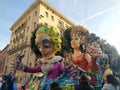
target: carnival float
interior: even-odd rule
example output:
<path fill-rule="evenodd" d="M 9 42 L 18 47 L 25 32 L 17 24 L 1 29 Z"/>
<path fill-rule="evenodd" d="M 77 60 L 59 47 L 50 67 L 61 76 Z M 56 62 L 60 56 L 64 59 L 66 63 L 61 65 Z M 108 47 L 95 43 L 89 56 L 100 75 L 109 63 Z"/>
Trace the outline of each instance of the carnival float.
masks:
<path fill-rule="evenodd" d="M 94 86 L 95 90 L 101 90 L 101 88 L 104 82 L 103 78 L 103 74 L 106 69 L 106 68 L 108 65 L 108 57 L 102 50 L 98 42 L 98 39 L 93 38 L 89 36 L 89 33 L 87 29 L 81 26 L 78 26 L 74 28 L 69 28 L 64 31 L 63 35 L 60 35 L 60 32 L 56 29 L 53 27 L 45 25 L 40 25 L 35 31 L 34 29 L 33 35 L 31 38 L 31 48 L 35 54 L 37 58 L 42 58 L 41 61 L 41 65 L 39 65 L 33 68 L 29 67 L 25 65 L 18 67 L 15 64 L 15 68 L 21 68 L 24 72 L 28 72 L 32 73 L 24 85 L 25 90 L 50 90 L 50 87 L 53 82 L 57 82 L 62 89 L 63 90 L 75 90 L 75 88 L 80 84 L 79 82 L 81 73 L 82 74 L 87 74 L 90 78 L 90 83 Z M 44 52 L 44 50 L 48 51 L 49 55 L 48 54 Z"/>

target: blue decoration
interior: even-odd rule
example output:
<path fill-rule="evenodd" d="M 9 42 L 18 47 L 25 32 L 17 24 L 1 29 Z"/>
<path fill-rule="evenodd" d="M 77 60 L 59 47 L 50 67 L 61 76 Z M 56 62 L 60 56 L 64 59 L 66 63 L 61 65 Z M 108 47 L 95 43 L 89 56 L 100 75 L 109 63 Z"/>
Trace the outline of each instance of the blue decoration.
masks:
<path fill-rule="evenodd" d="M 18 55 L 16 60 L 14 64 L 12 65 L 16 68 L 19 68 L 20 63 L 22 59 L 24 56 L 25 55 Z"/>
<path fill-rule="evenodd" d="M 44 39 L 43 41 L 42 39 L 42 44 L 50 44 L 50 41 L 48 39 Z"/>

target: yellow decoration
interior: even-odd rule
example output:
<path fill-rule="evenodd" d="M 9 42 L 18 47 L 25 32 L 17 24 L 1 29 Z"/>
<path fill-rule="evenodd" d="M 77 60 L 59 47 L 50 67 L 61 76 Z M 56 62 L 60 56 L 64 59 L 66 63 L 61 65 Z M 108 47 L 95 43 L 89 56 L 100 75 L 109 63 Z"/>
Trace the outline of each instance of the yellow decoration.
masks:
<path fill-rule="evenodd" d="M 44 26 L 40 26 L 38 30 L 36 31 L 36 35 L 41 33 L 45 33 L 49 35 L 50 37 L 51 35 L 52 41 L 54 44 L 55 49 L 56 51 L 60 51 L 61 49 L 61 44 L 62 40 L 61 39 L 59 30 L 55 29 L 52 27 L 45 25 Z"/>

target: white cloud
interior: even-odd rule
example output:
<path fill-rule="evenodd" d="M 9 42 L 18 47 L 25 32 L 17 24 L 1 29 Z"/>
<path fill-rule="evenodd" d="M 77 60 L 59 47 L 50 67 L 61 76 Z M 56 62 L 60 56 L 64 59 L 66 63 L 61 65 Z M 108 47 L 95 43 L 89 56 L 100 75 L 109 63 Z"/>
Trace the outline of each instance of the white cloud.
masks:
<path fill-rule="evenodd" d="M 105 13 L 109 12 L 119 6 L 115 6 L 115 7 L 110 8 L 97 13 L 85 19 L 80 21 L 80 23 L 82 23 L 90 20 L 96 17 Z"/>

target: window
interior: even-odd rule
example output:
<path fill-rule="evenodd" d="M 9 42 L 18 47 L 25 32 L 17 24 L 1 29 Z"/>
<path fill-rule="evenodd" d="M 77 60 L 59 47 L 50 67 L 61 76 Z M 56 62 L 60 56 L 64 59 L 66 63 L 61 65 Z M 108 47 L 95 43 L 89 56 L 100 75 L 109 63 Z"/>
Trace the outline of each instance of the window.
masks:
<path fill-rule="evenodd" d="M 29 15 L 28 21 L 30 21 L 30 17 L 31 18 Z"/>
<path fill-rule="evenodd" d="M 33 52 L 32 49 L 30 49 L 30 53 L 32 56 Z"/>
<path fill-rule="evenodd" d="M 32 63 L 29 63 L 29 66 L 32 66 Z"/>
<path fill-rule="evenodd" d="M 58 21 L 58 25 L 57 26 L 58 28 L 63 30 L 64 28 L 64 23 L 62 21 Z"/>
<path fill-rule="evenodd" d="M 34 23 L 34 29 L 38 28 L 37 27 L 37 25 L 35 21 Z"/>
<path fill-rule="evenodd" d="M 59 27 L 63 24 L 61 22 L 58 22 L 58 27 Z"/>
<path fill-rule="evenodd" d="M 51 20 L 54 21 L 54 17 L 52 16 L 51 15 Z"/>
<path fill-rule="evenodd" d="M 27 42 L 28 38 L 26 36 L 25 42 Z"/>
<path fill-rule="evenodd" d="M 0 66 L 2 67 L 2 62 L 0 62 Z"/>
<path fill-rule="evenodd" d="M 45 12 L 45 15 L 47 19 L 48 17 L 48 12 Z"/>
<path fill-rule="evenodd" d="M 24 51 L 23 55 L 24 53 L 24 57 L 26 55 L 26 51 Z"/>
<path fill-rule="evenodd" d="M 40 19 L 44 18 L 44 16 L 42 15 L 40 15 Z"/>
<path fill-rule="evenodd" d="M 29 32 L 29 25 L 27 28 L 27 32 Z"/>
<path fill-rule="evenodd" d="M 35 16 L 37 16 L 37 11 L 35 11 Z"/>
<path fill-rule="evenodd" d="M 49 26 L 47 25 L 49 24 L 45 23 L 46 26 Z"/>

